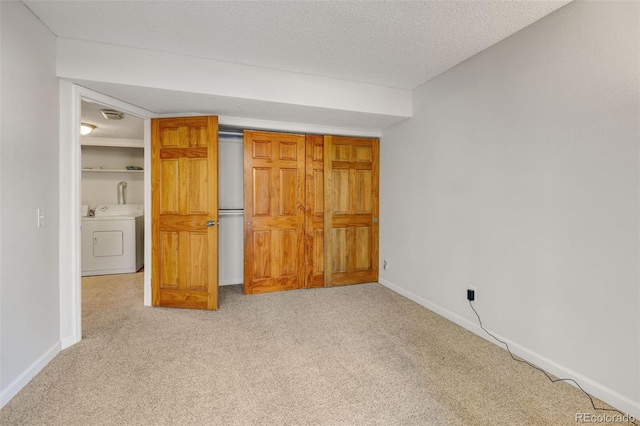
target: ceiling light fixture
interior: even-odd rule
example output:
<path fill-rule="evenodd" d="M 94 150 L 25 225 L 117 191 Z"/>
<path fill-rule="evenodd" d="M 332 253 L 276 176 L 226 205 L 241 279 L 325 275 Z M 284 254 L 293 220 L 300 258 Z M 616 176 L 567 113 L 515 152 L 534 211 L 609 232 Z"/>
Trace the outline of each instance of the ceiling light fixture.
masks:
<path fill-rule="evenodd" d="M 81 123 L 80 130 L 81 135 L 87 135 L 93 131 L 96 127 L 96 126 L 91 124 L 85 123 Z"/>

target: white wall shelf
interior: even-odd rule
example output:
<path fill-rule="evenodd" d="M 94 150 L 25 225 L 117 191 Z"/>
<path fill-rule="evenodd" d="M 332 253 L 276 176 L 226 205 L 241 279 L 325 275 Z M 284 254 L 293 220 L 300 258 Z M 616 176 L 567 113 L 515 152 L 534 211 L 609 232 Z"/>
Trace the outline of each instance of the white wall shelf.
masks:
<path fill-rule="evenodd" d="M 132 139 L 99 138 L 91 137 L 81 137 L 81 146 L 100 146 L 105 147 L 128 148 L 144 148 L 144 140 Z"/>
<path fill-rule="evenodd" d="M 130 170 L 126 167 L 135 167 L 144 168 L 144 147 L 130 146 L 137 140 L 123 139 L 91 138 L 83 138 L 81 149 L 81 165 L 82 169 L 81 190 L 81 196 L 82 204 L 88 204 L 92 209 L 98 204 L 117 204 L 117 187 L 120 181 L 124 181 L 128 183 L 126 191 L 126 199 L 128 203 L 144 203 L 144 182 L 145 170 Z"/>
<path fill-rule="evenodd" d="M 117 169 L 99 169 L 86 168 L 82 169 L 82 172 L 96 172 L 117 173 L 123 173 L 121 172 L 128 173 L 142 173 L 145 171 L 143 170 L 137 170 Z"/>

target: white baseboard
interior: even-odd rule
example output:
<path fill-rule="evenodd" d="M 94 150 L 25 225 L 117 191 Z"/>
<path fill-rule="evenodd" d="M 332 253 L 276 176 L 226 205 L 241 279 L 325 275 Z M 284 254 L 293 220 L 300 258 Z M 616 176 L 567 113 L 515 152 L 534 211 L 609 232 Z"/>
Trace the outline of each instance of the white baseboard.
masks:
<path fill-rule="evenodd" d="M 42 355 L 11 383 L 4 389 L 0 393 L 0 408 L 4 407 L 7 403 L 43 369 L 61 350 L 61 343 L 57 342 Z"/>
<path fill-rule="evenodd" d="M 490 330 L 488 330 L 499 339 L 507 343 L 514 354 L 530 362 L 557 377 L 574 379 L 586 391 L 599 399 L 636 418 L 640 418 L 640 401 L 635 401 L 597 382 L 553 361 Z M 502 346 L 482 330 L 479 325 L 423 298 L 385 279 L 379 278 L 379 283 L 395 292 L 448 319 L 492 343 Z M 567 383 L 575 386 L 572 382 Z"/>
<path fill-rule="evenodd" d="M 69 336 L 61 340 L 61 350 L 67 349 L 68 348 L 81 341 L 81 339 L 76 335 L 72 335 L 74 336 Z"/>

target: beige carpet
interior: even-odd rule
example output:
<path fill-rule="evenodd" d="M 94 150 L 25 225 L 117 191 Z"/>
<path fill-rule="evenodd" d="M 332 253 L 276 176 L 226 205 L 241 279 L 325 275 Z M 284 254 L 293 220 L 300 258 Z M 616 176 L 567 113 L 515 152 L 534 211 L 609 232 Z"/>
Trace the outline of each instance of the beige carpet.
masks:
<path fill-rule="evenodd" d="M 221 287 L 219 312 L 143 307 L 142 302 L 142 273 L 83 279 L 83 341 L 61 353 L 0 412 L 1 425 L 538 425 L 576 425 L 575 413 L 594 413 L 586 396 L 566 383 L 551 384 L 542 373 L 511 360 L 507 352 L 376 283 L 329 289 L 303 290 L 243 297 L 240 286 Z"/>

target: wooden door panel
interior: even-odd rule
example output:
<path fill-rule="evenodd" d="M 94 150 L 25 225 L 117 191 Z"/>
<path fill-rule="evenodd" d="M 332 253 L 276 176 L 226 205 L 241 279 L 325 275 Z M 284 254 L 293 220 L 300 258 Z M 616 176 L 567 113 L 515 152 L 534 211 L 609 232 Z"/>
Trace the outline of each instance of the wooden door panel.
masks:
<path fill-rule="evenodd" d="M 324 140 L 322 136 L 316 135 L 308 135 L 305 137 L 306 177 L 305 252 L 306 261 L 305 288 L 324 287 Z"/>
<path fill-rule="evenodd" d="M 297 216 L 299 203 L 298 196 L 299 189 L 298 186 L 299 182 L 298 175 L 298 171 L 295 169 L 280 169 L 279 183 L 277 184 L 277 188 L 279 191 L 279 199 L 281 216 Z"/>
<path fill-rule="evenodd" d="M 189 147 L 207 147 L 208 143 L 207 132 L 206 128 L 202 127 L 191 127 L 188 129 L 189 135 Z"/>
<path fill-rule="evenodd" d="M 373 161 L 372 148 L 368 146 L 356 146 L 355 149 L 355 156 L 354 161 L 359 162 L 366 162 L 370 163 Z"/>
<path fill-rule="evenodd" d="M 325 246 L 324 261 L 325 265 L 324 276 L 324 286 L 351 284 L 378 280 L 378 139 L 372 139 L 325 136 L 324 141 L 324 183 L 325 193 L 324 224 Z"/>
<path fill-rule="evenodd" d="M 161 148 L 160 157 L 162 159 L 167 159 L 174 158 L 172 159 L 191 158 L 207 158 L 207 148 L 198 147 L 188 148 L 183 148 L 169 147 L 167 148 Z"/>
<path fill-rule="evenodd" d="M 165 160 L 161 162 L 160 169 L 161 181 L 160 186 L 164 189 L 160 195 L 162 197 L 160 205 L 161 210 L 160 214 L 177 214 L 179 211 L 179 182 L 178 178 L 179 174 L 179 168 L 178 160 Z"/>
<path fill-rule="evenodd" d="M 188 207 L 187 214 L 207 214 L 209 202 L 208 199 L 207 180 L 208 164 L 207 159 L 199 159 L 186 158 L 187 176 L 187 187 L 184 192 L 186 193 L 188 201 L 187 202 Z"/>
<path fill-rule="evenodd" d="M 280 273 L 284 276 L 292 276 L 296 275 L 298 271 L 299 257 L 303 254 L 299 251 L 298 246 L 299 234 L 297 229 L 293 230 L 288 230 L 280 231 L 281 245 L 280 243 L 281 251 L 281 264 Z"/>
<path fill-rule="evenodd" d="M 348 162 L 349 160 L 349 150 L 350 152 L 349 146 L 342 144 L 343 145 L 338 144 L 334 144 L 333 147 L 333 157 L 330 159 L 334 162 Z"/>
<path fill-rule="evenodd" d="M 253 140 L 252 143 L 253 150 L 253 154 L 252 159 L 259 159 L 270 160 L 271 156 L 272 142 L 269 140 Z"/>
<path fill-rule="evenodd" d="M 305 164 L 304 136 L 296 135 L 246 131 L 244 159 L 245 163 L 245 275 L 244 292 L 248 294 L 303 288 L 304 284 L 304 171 Z"/>
<path fill-rule="evenodd" d="M 211 302 L 205 291 L 196 290 L 180 289 L 164 288 L 158 297 L 158 306 L 173 308 L 185 308 L 187 303 L 189 309 L 195 309 L 212 310 L 208 308 Z"/>
<path fill-rule="evenodd" d="M 333 237 L 331 241 L 332 252 L 330 256 L 332 263 L 331 271 L 334 273 L 348 272 L 347 264 L 348 258 L 348 228 L 344 227 L 342 228 L 333 228 L 331 231 Z"/>
<path fill-rule="evenodd" d="M 363 214 L 372 213 L 373 204 L 372 203 L 373 179 L 371 170 L 355 170 L 355 186 L 354 190 L 355 200 L 354 212 L 357 214 Z"/>
<path fill-rule="evenodd" d="M 208 263 L 204 262 L 189 262 L 188 259 L 196 259 L 200 258 L 208 252 L 208 236 L 206 232 L 188 232 L 184 234 L 187 244 L 187 266 L 186 270 L 187 288 L 191 290 L 205 290 L 209 285 L 208 279 L 209 277 L 208 269 L 209 269 Z"/>
<path fill-rule="evenodd" d="M 161 134 L 159 135 L 161 148 L 165 148 L 178 147 L 180 138 L 179 135 L 179 127 L 173 127 L 166 125 L 162 130 Z"/>
<path fill-rule="evenodd" d="M 168 288 L 171 287 L 178 288 L 178 266 L 179 240 L 179 236 L 178 232 L 165 232 L 167 231 L 161 233 L 160 244 L 162 245 L 158 251 L 160 256 L 159 263 L 161 265 L 160 278 L 163 286 Z"/>
<path fill-rule="evenodd" d="M 323 275 L 324 269 L 324 230 L 321 228 L 313 230 L 313 249 L 311 262 L 311 268 L 313 275 Z M 322 283 L 323 286 L 323 280 Z"/>
<path fill-rule="evenodd" d="M 334 169 L 332 173 L 333 197 L 331 201 L 331 205 L 333 214 L 348 214 L 350 211 L 350 201 L 352 194 L 350 190 L 349 173 L 349 169 Z"/>
<path fill-rule="evenodd" d="M 271 251 L 272 253 L 271 235 L 272 231 L 254 231 L 253 234 L 253 275 L 254 279 L 263 279 L 272 277 L 271 270 Z"/>
<path fill-rule="evenodd" d="M 323 191 L 324 183 L 324 174 L 322 170 L 313 170 L 312 179 L 311 186 L 312 184 L 313 189 L 309 198 L 313 205 L 308 206 L 313 215 L 313 219 L 318 218 L 322 218 L 324 211 L 324 195 Z"/>
<path fill-rule="evenodd" d="M 280 154 L 279 159 L 282 160 L 287 160 L 296 161 L 298 157 L 298 142 L 281 142 L 279 145 L 280 150 Z"/>
<path fill-rule="evenodd" d="M 262 168 L 256 167 L 253 171 L 253 186 L 254 184 L 253 193 L 253 216 L 271 216 L 271 209 L 272 189 L 274 185 L 273 179 L 271 178 L 272 168 Z"/>
<path fill-rule="evenodd" d="M 299 229 L 274 229 L 266 231 L 254 231 L 253 236 L 253 245 L 252 286 L 249 293 L 257 293 L 286 290 L 299 288 L 300 261 L 299 254 Z"/>
<path fill-rule="evenodd" d="M 353 230 L 355 235 L 353 239 L 354 243 L 354 262 L 353 269 L 357 271 L 370 270 L 373 262 L 371 257 L 372 253 L 372 227 L 366 226 L 362 227 L 354 227 Z"/>
<path fill-rule="evenodd" d="M 217 117 L 187 117 L 187 118 L 152 119 L 152 305 L 159 306 L 217 310 L 217 278 L 218 234 L 217 227 L 207 227 L 207 221 L 217 221 L 218 206 L 217 153 Z"/>

